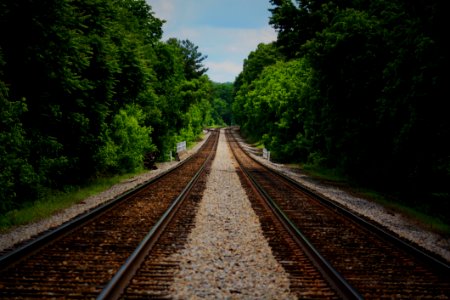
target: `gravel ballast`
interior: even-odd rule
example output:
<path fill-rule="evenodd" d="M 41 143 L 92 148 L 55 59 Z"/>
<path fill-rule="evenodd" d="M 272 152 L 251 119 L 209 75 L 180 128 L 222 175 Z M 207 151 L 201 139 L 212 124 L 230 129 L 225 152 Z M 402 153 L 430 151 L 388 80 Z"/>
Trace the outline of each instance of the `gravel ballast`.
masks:
<path fill-rule="evenodd" d="M 182 264 L 171 289 L 173 296 L 177 298 L 274 299 L 288 299 L 293 297 L 289 291 L 289 281 L 286 273 L 273 257 L 269 247 L 262 234 L 258 219 L 253 211 L 245 193 L 242 189 L 232 161 L 230 152 L 221 133 L 221 139 L 208 181 L 206 190 L 196 218 L 196 226 L 192 231 L 185 249 L 175 255 L 174 260 L 181 260 Z M 420 245 L 424 248 L 441 256 L 450 263 L 450 238 L 437 234 L 419 226 L 403 216 L 388 210 L 382 206 L 365 199 L 356 197 L 339 188 L 327 186 L 313 180 L 306 176 L 283 165 L 269 162 L 259 155 L 251 154 L 254 158 L 286 174 L 312 190 L 386 227 L 404 238 Z M 84 212 L 93 208 L 156 176 L 160 173 L 174 166 L 177 162 L 158 165 L 158 169 L 135 177 L 116 185 L 107 191 L 91 197 L 47 219 L 31 224 L 18 227 L 0 235 L 0 251 L 69 220 Z M 202 143 L 182 155 L 183 160 L 198 149 Z M 248 150 L 255 153 L 255 149 L 241 141 L 242 145 Z"/>
<path fill-rule="evenodd" d="M 260 155 L 258 150 L 252 147 L 237 136 L 236 137 L 245 150 L 254 158 L 258 161 L 290 177 L 311 190 L 327 198 L 336 202 L 354 212 L 377 223 L 405 239 L 410 241 L 439 256 L 450 263 L 450 238 L 423 228 L 413 221 L 399 213 L 390 211 L 381 205 L 369 200 L 351 195 L 342 189 L 324 184 L 313 180 L 309 177 L 284 165 L 271 162 L 265 159 Z"/>
<path fill-rule="evenodd" d="M 17 244 L 27 240 L 45 231 L 58 226 L 78 216 L 83 213 L 111 200 L 133 188 L 155 177 L 163 172 L 175 167 L 180 161 L 171 161 L 173 162 L 158 163 L 156 170 L 149 171 L 117 184 L 101 193 L 91 196 L 80 202 L 68 208 L 56 213 L 48 218 L 29 224 L 16 227 L 0 235 L 0 251 L 13 247 Z M 180 162 L 186 159 L 198 150 L 210 135 L 206 133 L 203 140 L 193 147 L 187 150 L 182 153 Z"/>
<path fill-rule="evenodd" d="M 174 255 L 174 260 L 180 260 L 180 271 L 176 274 L 171 290 L 175 299 L 195 299 L 199 298 L 230 299 L 289 299 L 294 298 L 289 291 L 289 279 L 283 268 L 276 260 L 272 254 L 271 249 L 264 237 L 258 217 L 253 210 L 245 192 L 241 185 L 232 160 L 231 152 L 227 145 L 223 132 L 221 132 L 218 148 L 195 221 L 195 226 L 190 233 L 186 247 L 180 252 Z"/>

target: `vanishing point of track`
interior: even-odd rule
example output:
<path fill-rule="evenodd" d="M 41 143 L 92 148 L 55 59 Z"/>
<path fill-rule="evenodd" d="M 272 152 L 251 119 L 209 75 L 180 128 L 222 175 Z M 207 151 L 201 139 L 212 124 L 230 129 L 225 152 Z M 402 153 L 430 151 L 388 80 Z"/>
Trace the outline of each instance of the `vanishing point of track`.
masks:
<path fill-rule="evenodd" d="M 299 240 L 307 255 L 340 298 L 393 299 L 450 299 L 450 268 L 446 263 L 405 242 L 389 233 L 308 190 L 292 180 L 260 164 L 245 153 L 230 131 L 227 132 L 229 143 L 245 177 L 241 174 L 243 185 L 248 185 L 249 194 L 258 194 L 267 200 L 264 205 L 277 213 L 292 233 L 293 238 Z M 274 254 L 290 275 L 291 290 L 301 297 L 305 284 L 301 277 L 306 271 L 301 269 L 298 263 L 292 263 L 295 258 L 292 253 L 278 247 L 279 242 L 271 243 Z M 306 298 L 335 298 L 333 294 L 329 293 L 329 287 L 324 285 L 324 291 L 304 296 Z M 273 226 L 263 230 L 269 242 L 281 233 L 275 233 Z M 267 217 L 267 210 L 260 209 L 259 215 L 264 228 L 264 221 Z M 255 208 L 263 205 L 253 202 Z M 317 286 L 322 286 L 322 282 L 317 281 Z M 318 293 L 327 293 L 322 296 Z"/>
<path fill-rule="evenodd" d="M 0 297 L 5 299 L 44 298 L 78 298 L 117 299 L 168 298 L 172 278 L 178 267 L 178 262 L 173 260 L 172 255 L 184 246 L 189 232 L 193 226 L 196 210 L 206 184 L 206 178 L 218 141 L 219 131 L 212 131 L 210 136 L 198 153 L 170 172 L 165 173 L 146 184 L 77 219 L 66 224 L 60 229 L 45 234 L 0 258 Z M 289 275 L 291 292 L 299 298 L 332 299 L 346 298 L 351 299 L 408 299 L 417 298 L 450 299 L 450 274 L 448 265 L 422 251 L 412 247 L 399 239 L 305 189 L 293 181 L 268 169 L 246 155 L 228 130 L 228 142 L 240 165 L 236 170 L 258 216 L 265 236 L 271 246 L 273 254 Z"/>

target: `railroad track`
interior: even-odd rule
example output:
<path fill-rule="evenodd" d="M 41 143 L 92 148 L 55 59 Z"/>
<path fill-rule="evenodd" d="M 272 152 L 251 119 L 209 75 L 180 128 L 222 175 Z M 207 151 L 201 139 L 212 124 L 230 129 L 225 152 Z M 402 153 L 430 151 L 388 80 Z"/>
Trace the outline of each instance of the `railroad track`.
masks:
<path fill-rule="evenodd" d="M 167 286 L 171 271 L 167 271 L 175 262 L 163 262 L 161 256 L 168 256 L 182 246 L 192 224 L 195 209 L 205 185 L 205 176 L 216 149 L 219 135 L 219 131 L 212 131 L 210 136 L 197 153 L 169 172 L 165 173 L 146 184 L 83 216 L 39 237 L 15 250 L 0 257 L 0 299 L 46 298 L 83 299 L 89 298 L 108 299 L 117 298 L 126 290 L 126 297 L 142 298 L 143 295 L 160 295 Z M 150 260 L 144 260 L 151 250 Z M 149 262 L 151 271 L 145 271 Z"/>
<path fill-rule="evenodd" d="M 299 298 L 396 299 L 450 299 L 450 270 L 448 265 L 363 219 L 306 189 L 299 184 L 279 173 L 262 165 L 246 154 L 229 130 L 227 135 L 230 146 L 241 168 L 240 174 L 242 183 L 249 192 L 249 198 L 253 198 L 252 205 L 260 218 L 264 233 L 269 242 L 276 257 L 290 275 L 291 289 Z M 305 263 L 291 241 L 299 245 L 311 262 Z M 309 288 L 304 284 L 312 281 L 303 277 L 307 272 L 319 277 Z M 281 224 L 291 232 L 290 237 L 281 237 L 284 233 L 274 229 Z M 277 217 L 275 222 L 266 211 L 274 211 Z M 264 203 L 255 198 L 264 197 Z M 318 287 L 314 291 L 314 283 Z"/>

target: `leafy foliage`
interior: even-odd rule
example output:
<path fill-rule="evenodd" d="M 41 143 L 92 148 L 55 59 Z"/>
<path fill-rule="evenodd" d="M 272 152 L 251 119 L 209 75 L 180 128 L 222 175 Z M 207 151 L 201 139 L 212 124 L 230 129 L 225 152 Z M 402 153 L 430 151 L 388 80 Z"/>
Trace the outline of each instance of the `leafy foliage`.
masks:
<path fill-rule="evenodd" d="M 114 172 L 120 171 L 124 172 L 131 171 L 143 166 L 145 154 L 156 150 L 156 147 L 152 144 L 150 136 L 151 128 L 144 126 L 143 123 L 145 117 L 142 110 L 138 107 L 134 105 L 127 105 L 125 108 L 120 110 L 114 117 L 111 125 L 106 129 L 102 138 L 104 142 L 97 155 L 101 166 L 107 170 Z"/>
<path fill-rule="evenodd" d="M 171 39 L 166 42 L 161 41 L 163 21 L 157 18 L 145 0 L 46 0 L 42 1 L 20 0 L 4 0 L 0 5 L 0 126 L 0 213 L 19 207 L 25 203 L 37 200 L 50 189 L 65 189 L 75 185 L 81 185 L 96 177 L 137 170 L 145 166 L 149 167 L 180 139 L 195 140 L 204 127 L 214 124 L 212 81 L 205 75 L 206 69 L 202 64 L 206 58 L 191 41 Z"/>
<path fill-rule="evenodd" d="M 32 193 L 38 182 L 38 178 L 29 162 L 29 150 L 30 142 L 26 140 L 23 126 L 20 120 L 20 116 L 26 111 L 26 104 L 22 101 L 12 101 L 8 100 L 8 90 L 4 82 L 0 80 L 0 165 L 1 169 L 0 176 L 0 195 L 2 195 L 2 201 L 0 201 L 0 211 L 4 211 L 12 207 L 17 207 L 16 199 Z M 0 65 L 2 63 L 0 55 Z"/>
<path fill-rule="evenodd" d="M 212 117 L 215 123 L 219 125 L 231 125 L 234 121 L 232 113 L 233 93 L 233 83 L 213 83 L 213 90 L 212 113 L 213 113 Z"/>
<path fill-rule="evenodd" d="M 238 76 L 234 84 L 235 92 L 235 96 L 236 96 L 232 105 L 234 117 L 237 123 L 242 124 L 245 120 L 249 112 L 245 110 L 245 105 L 246 97 L 245 95 L 253 89 L 252 82 L 257 79 L 265 67 L 274 64 L 281 59 L 281 55 L 274 44 L 259 44 L 256 50 L 250 53 L 247 59 L 244 60 L 244 67 L 242 72 Z M 237 94 L 240 93 L 240 96 Z"/>
<path fill-rule="evenodd" d="M 246 110 L 249 115 L 247 123 L 243 124 L 244 130 L 247 130 L 263 140 L 265 146 L 272 150 L 274 158 L 281 157 L 285 159 L 306 160 L 308 152 L 305 123 L 305 103 L 310 89 L 308 82 L 310 75 L 310 69 L 306 64 L 305 59 L 287 62 L 279 62 L 264 69 L 257 80 L 253 82 L 254 90 L 247 94 L 247 101 Z M 264 111 L 264 114 L 259 114 L 260 111 Z"/>
<path fill-rule="evenodd" d="M 448 183 L 450 179 L 450 149 L 446 142 L 450 137 L 450 125 L 445 113 L 444 92 L 449 53 L 441 29 L 447 22 L 442 13 L 443 1 L 372 1 L 342 0 L 310 1 L 272 0 L 270 24 L 279 32 L 275 45 L 259 46 L 244 63 L 244 69 L 235 82 L 234 115 L 244 132 L 264 141 L 265 146 L 278 153 L 278 159 L 292 159 L 306 163 L 319 163 L 327 167 L 336 169 L 363 183 L 375 185 L 386 190 L 393 189 L 416 195 L 449 194 Z M 265 60 L 260 57 L 272 57 Z"/>

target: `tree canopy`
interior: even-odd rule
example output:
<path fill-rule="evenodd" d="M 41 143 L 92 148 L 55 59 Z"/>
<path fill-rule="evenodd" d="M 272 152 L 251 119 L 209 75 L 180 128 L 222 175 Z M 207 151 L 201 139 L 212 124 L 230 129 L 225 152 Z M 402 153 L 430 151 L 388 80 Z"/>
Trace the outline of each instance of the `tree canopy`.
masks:
<path fill-rule="evenodd" d="M 449 193 L 450 171 L 450 147 L 447 142 L 450 137 L 449 119 L 446 115 L 445 85 L 447 81 L 448 51 L 441 29 L 448 25 L 443 13 L 443 1 L 375 1 L 341 0 L 312 1 L 271 0 L 272 5 L 270 23 L 278 32 L 276 44 L 261 45 L 245 59 L 244 69 L 235 82 L 234 114 L 244 133 L 262 141 L 272 152 L 272 158 L 283 160 L 294 160 L 306 164 L 314 164 L 337 170 L 359 182 L 387 190 L 400 190 L 411 195 L 426 195 L 430 197 Z"/>
<path fill-rule="evenodd" d="M 68 186 L 81 185 L 96 177 L 131 171 L 151 165 L 155 159 L 163 159 L 180 140 L 195 141 L 204 127 L 230 120 L 230 112 L 216 103 L 219 98 L 215 86 L 205 74 L 207 68 L 202 64 L 206 58 L 191 41 L 172 39 L 161 41 L 163 20 L 157 17 L 145 0 L 48 0 L 42 1 L 20 0 L 4 0 L 0 5 L 0 131 L 0 214 L 45 196 L 50 189 L 64 190 Z"/>

